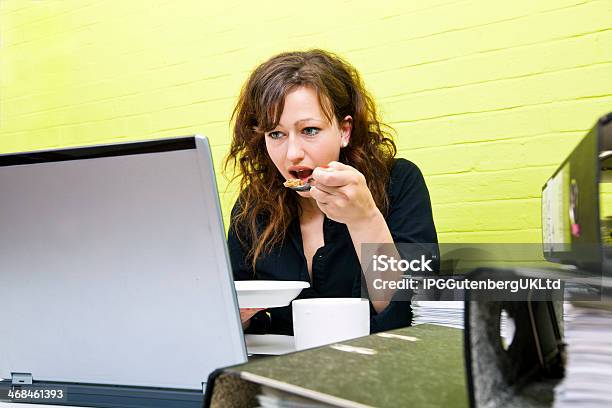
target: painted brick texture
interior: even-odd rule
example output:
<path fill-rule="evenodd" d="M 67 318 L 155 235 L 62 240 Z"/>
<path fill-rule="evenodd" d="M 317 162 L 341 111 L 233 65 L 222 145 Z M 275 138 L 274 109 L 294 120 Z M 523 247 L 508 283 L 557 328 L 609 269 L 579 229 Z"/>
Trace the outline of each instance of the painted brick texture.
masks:
<path fill-rule="evenodd" d="M 540 190 L 543 183 L 599 116 L 612 110 L 612 1 L 553 0 L 504 2 L 477 0 L 381 1 L 340 1 L 282 2 L 167 0 L 1 0 L 0 9 L 0 152 L 6 152 L 200 133 L 211 138 L 225 216 L 236 198 L 236 185 L 229 185 L 219 170 L 230 140 L 229 118 L 241 85 L 257 63 L 280 51 L 318 47 L 334 51 L 355 64 L 377 101 L 384 120 L 396 129 L 399 155 L 417 163 L 424 173 L 431 193 L 437 228 L 441 242 L 538 242 L 540 238 Z"/>

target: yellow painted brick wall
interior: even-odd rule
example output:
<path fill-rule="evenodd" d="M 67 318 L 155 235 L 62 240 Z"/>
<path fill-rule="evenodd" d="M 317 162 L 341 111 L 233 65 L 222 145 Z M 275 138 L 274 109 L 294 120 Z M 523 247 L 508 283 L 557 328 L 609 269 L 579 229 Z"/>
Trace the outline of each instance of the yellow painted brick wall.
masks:
<path fill-rule="evenodd" d="M 492 1 L 488 0 L 368 1 L 332 1 L 288 2 L 284 1 L 122 0 L 0 0 L 0 153 L 111 141 L 201 133 L 210 137 L 216 162 L 220 163 L 229 146 L 229 117 L 239 89 L 251 69 L 277 51 L 318 47 L 334 50 L 357 66 L 379 103 L 384 119 L 397 129 L 400 155 L 417 163 L 424 172 L 432 197 L 437 227 L 442 242 L 536 242 L 540 240 L 540 186 L 600 115 L 612 110 L 612 1 L 546 0 Z M 226 217 L 236 192 L 219 176 Z"/>

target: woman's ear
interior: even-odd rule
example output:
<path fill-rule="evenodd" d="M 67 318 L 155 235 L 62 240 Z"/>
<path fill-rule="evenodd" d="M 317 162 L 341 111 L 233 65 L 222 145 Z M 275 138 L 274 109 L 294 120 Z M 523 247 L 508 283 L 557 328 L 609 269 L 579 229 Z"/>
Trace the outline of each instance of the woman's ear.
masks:
<path fill-rule="evenodd" d="M 341 147 L 343 148 L 347 146 L 348 146 L 350 140 L 352 128 L 352 118 L 350 115 L 346 115 L 348 116 L 345 116 L 340 124 L 341 140 Z"/>

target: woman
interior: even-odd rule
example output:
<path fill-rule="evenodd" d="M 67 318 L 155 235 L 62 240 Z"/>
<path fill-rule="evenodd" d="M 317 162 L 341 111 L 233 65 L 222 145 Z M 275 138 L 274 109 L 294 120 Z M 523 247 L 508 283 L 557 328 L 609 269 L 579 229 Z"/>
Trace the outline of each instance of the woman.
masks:
<path fill-rule="evenodd" d="M 255 69 L 244 86 L 233 114 L 235 122 L 232 146 L 225 165 L 237 167 L 241 178 L 240 195 L 232 211 L 228 242 L 235 280 L 304 280 L 312 285 L 301 293 L 300 298 L 321 297 L 361 297 L 361 269 L 359 257 L 362 243 L 437 243 L 428 191 L 420 171 L 414 164 L 404 159 L 394 159 L 396 147 L 378 119 L 374 102 L 365 90 L 357 70 L 338 57 L 322 50 L 278 54 Z M 293 332 L 291 306 L 266 310 L 241 309 L 241 318 L 246 332 L 288 334 Z M 371 331 L 375 332 L 410 325 L 412 315 L 409 302 L 371 301 Z M 313 185 L 310 191 L 298 192 L 282 186 L 286 180 L 298 178 Z"/>

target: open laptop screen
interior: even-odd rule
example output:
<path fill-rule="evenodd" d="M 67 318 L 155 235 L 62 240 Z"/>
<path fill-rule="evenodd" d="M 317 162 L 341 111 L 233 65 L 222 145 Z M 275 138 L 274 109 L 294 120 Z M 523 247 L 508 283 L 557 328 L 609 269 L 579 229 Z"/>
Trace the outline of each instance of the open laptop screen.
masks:
<path fill-rule="evenodd" d="M 201 390 L 210 372 L 217 368 L 247 361 L 234 290 L 210 151 L 206 137 L 192 136 L 183 138 L 0 156 L 0 294 L 5 312 L 0 327 L 0 378 L 10 379 L 12 373 L 31 373 L 34 380 L 42 381 Z"/>

